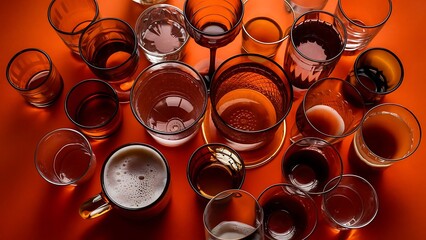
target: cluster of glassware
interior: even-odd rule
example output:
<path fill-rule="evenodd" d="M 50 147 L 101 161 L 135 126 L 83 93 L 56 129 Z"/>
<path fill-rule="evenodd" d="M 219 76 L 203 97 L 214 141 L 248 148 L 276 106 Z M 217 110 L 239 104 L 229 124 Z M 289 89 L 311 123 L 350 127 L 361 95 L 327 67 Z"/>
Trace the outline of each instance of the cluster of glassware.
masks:
<path fill-rule="evenodd" d="M 207 239 L 274 239 L 305 239 L 315 230 L 318 215 L 314 197 L 322 197 L 321 213 L 339 230 L 363 227 L 373 220 L 378 210 L 378 198 L 372 185 L 360 176 L 344 174 L 341 156 L 334 144 L 353 134 L 354 150 L 361 161 L 373 168 L 384 168 L 411 155 L 418 147 L 421 137 L 420 125 L 414 114 L 401 105 L 383 102 L 383 97 L 401 86 L 404 73 L 401 61 L 389 49 L 373 48 L 364 50 L 390 17 L 392 5 L 390 0 L 339 0 L 334 14 L 321 10 L 328 1 L 280 0 L 267 1 L 253 0 L 201 1 L 186 0 L 183 10 L 168 4 L 157 4 L 164 1 L 141 1 L 150 6 L 139 15 L 135 29 L 121 19 L 101 18 L 96 0 L 53 0 L 48 9 L 48 20 L 68 47 L 81 58 L 99 79 L 84 80 L 72 87 L 65 99 L 65 113 L 81 132 L 66 128 L 53 130 L 41 139 L 36 149 L 35 164 L 41 176 L 55 185 L 78 185 L 93 174 L 96 161 L 87 137 L 94 139 L 108 138 L 119 129 L 122 121 L 120 102 L 129 102 L 134 116 L 158 143 L 170 147 L 180 147 L 201 131 L 206 144 L 198 148 L 188 161 L 187 176 L 189 184 L 200 197 L 209 201 L 203 214 Z M 79 212 L 83 218 L 97 217 L 113 209 L 130 217 L 150 217 L 163 210 L 170 198 L 170 171 L 166 158 L 154 147 L 141 143 L 129 143 L 113 151 L 104 162 L 101 173 L 102 192 L 82 204 Z M 31 104 L 38 107 L 46 107 L 52 104 L 62 92 L 63 80 L 46 53 L 38 49 L 26 49 L 16 54 L 9 63 L 6 74 L 9 82 Z M 282 174 L 284 182 L 268 187 L 257 199 L 242 189 L 246 169 L 258 167 L 272 160 L 281 149 L 287 132 L 285 120 L 293 104 L 293 99 L 303 97 L 288 132 L 291 142 L 282 159 Z M 182 61 L 190 35 L 198 44 L 210 49 L 210 63 L 208 72 L 202 73 Z M 242 32 L 242 54 L 231 57 L 216 68 L 216 50 L 233 41 Z M 358 54 L 352 70 L 345 80 L 329 77 L 341 56 Z M 277 50 L 288 38 L 283 66 L 274 61 Z M 141 70 L 139 46 L 152 65 Z"/>

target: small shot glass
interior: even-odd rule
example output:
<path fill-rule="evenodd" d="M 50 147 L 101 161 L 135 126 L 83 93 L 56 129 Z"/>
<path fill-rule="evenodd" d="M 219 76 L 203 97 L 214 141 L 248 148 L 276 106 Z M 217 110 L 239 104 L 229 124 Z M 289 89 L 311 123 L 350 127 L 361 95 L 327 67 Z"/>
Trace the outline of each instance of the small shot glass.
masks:
<path fill-rule="evenodd" d="M 167 4 L 157 4 L 148 8 L 140 14 L 136 22 L 135 31 L 138 38 L 138 44 L 142 49 L 146 57 L 151 63 L 155 63 L 167 60 L 180 60 L 184 57 L 185 51 L 185 47 L 189 39 L 189 35 L 185 28 L 185 20 L 182 11 L 177 7 Z"/>
<path fill-rule="evenodd" d="M 48 7 L 48 19 L 51 26 L 71 50 L 74 54 L 79 54 L 79 40 L 82 33 L 88 26 L 100 18 L 99 7 L 96 0 L 53 0 Z"/>
<path fill-rule="evenodd" d="M 120 127 L 122 120 L 122 114 L 118 97 L 113 88 L 105 81 L 94 79 L 89 79 L 81 82 L 72 87 L 66 97 L 65 104 L 65 112 L 70 121 L 73 123 L 87 136 L 94 139 L 101 139 L 106 138 L 113 134 Z"/>
<path fill-rule="evenodd" d="M 9 62 L 6 69 L 6 77 L 11 86 L 20 93 L 23 98 L 30 104 L 37 107 L 46 107 L 51 105 L 58 99 L 62 92 L 63 88 L 63 80 L 60 74 L 57 70 L 48 54 L 40 49 L 28 48 L 16 53 Z"/>
<path fill-rule="evenodd" d="M 337 181 L 339 181 L 338 186 L 331 191 L 327 192 L 322 195 L 322 212 L 325 218 L 330 224 L 330 225 L 339 230 L 345 230 L 361 228 L 371 223 L 377 214 L 379 204 L 378 197 L 374 188 L 367 180 L 359 176 L 351 174 L 345 174 L 340 180 L 337 178 L 331 180 L 324 188 L 329 188 L 329 185 L 335 185 Z"/>
<path fill-rule="evenodd" d="M 377 104 L 388 94 L 399 88 L 403 81 L 404 73 L 403 65 L 398 57 L 394 53 L 387 49 L 381 48 L 370 48 L 360 53 L 360 54 L 356 59 L 352 70 L 347 76 L 346 80 L 356 87 L 363 97 L 365 104 L 370 105 Z"/>
<path fill-rule="evenodd" d="M 41 177 L 42 177 L 49 183 L 60 186 L 76 186 L 81 184 L 88 180 L 93 175 L 96 165 L 96 159 L 89 142 L 81 133 L 75 130 L 67 128 L 61 128 L 52 131 L 43 136 L 36 147 L 34 160 L 36 168 Z"/>
<path fill-rule="evenodd" d="M 187 171 L 187 177 L 190 185 L 197 195 L 205 199 L 210 199 L 222 191 L 230 189 L 239 189 L 242 187 L 245 177 L 245 167 L 244 162 L 236 151 L 229 147 L 223 144 L 219 144 L 206 144 L 200 147 L 193 153 L 188 162 Z"/>

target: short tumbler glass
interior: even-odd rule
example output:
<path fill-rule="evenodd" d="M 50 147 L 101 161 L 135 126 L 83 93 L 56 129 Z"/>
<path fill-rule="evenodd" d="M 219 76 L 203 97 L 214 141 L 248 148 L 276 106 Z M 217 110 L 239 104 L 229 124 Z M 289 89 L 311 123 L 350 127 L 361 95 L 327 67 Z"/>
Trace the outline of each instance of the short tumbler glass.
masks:
<path fill-rule="evenodd" d="M 163 145 L 173 147 L 180 146 L 194 137 L 197 133 L 200 127 L 206 111 L 208 99 L 207 87 L 202 76 L 194 69 L 190 66 L 182 62 L 176 61 L 164 61 L 150 66 L 140 73 L 131 89 L 130 100 L 131 109 L 136 118 L 156 141 Z"/>
<path fill-rule="evenodd" d="M 40 49 L 30 48 L 29 49 L 25 49 L 15 54 L 9 62 L 6 69 L 6 77 L 11 86 L 20 93 L 23 98 L 30 104 L 37 107 L 46 107 L 51 105 L 58 99 L 62 92 L 63 88 L 63 80 L 53 63 L 49 55 Z"/>
<path fill-rule="evenodd" d="M 52 131 L 44 135 L 37 145 L 34 158 L 36 168 L 41 177 L 42 177 L 48 182 L 60 186 L 76 186 L 88 180 L 93 174 L 96 167 L 96 159 L 89 142 L 81 133 L 73 129 L 65 128 L 61 128 Z"/>

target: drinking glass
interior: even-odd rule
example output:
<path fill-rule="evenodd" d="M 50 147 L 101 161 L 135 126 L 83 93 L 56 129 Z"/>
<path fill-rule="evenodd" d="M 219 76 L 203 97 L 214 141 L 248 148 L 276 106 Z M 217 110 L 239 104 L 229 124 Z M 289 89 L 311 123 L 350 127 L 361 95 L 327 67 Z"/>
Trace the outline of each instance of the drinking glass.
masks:
<path fill-rule="evenodd" d="M 281 147 L 285 134 L 285 125 L 284 121 L 292 105 L 293 98 L 291 86 L 283 69 L 274 61 L 264 56 L 255 54 L 241 54 L 230 58 L 221 64 L 215 73 L 211 83 L 210 96 L 210 106 L 209 117 L 204 125 L 203 133 L 205 141 L 210 143 L 220 142 L 230 146 L 241 154 L 248 168 L 259 166 L 272 159 Z"/>
<path fill-rule="evenodd" d="M 34 160 L 37 171 L 47 182 L 60 186 L 77 186 L 87 181 L 93 174 L 96 167 L 96 158 L 89 142 L 81 133 L 73 129 L 65 128 L 59 128 L 45 134 L 38 143 L 35 151 Z"/>
<path fill-rule="evenodd" d="M 185 0 L 183 13 L 185 18 L 186 28 L 190 36 L 200 45 L 210 49 L 210 63 L 208 73 L 205 77 L 208 82 L 210 82 L 215 71 L 216 52 L 217 48 L 223 47 L 233 41 L 239 33 L 241 29 L 241 24 L 243 16 L 243 9 L 244 9 L 242 0 L 212 0 L 208 1 L 190 0 Z"/>
<path fill-rule="evenodd" d="M 309 11 L 316 10 L 322 10 L 326 5 L 328 1 L 329 0 L 288 0 L 296 15 L 296 17 L 298 17 L 303 14 Z"/>
<path fill-rule="evenodd" d="M 137 37 L 134 31 L 130 25 L 124 21 L 116 18 L 103 18 L 93 23 L 82 33 L 79 44 L 80 55 L 94 74 L 98 77 L 109 82 L 116 91 L 121 102 L 129 102 L 130 89 L 133 83 L 132 75 L 138 70 L 139 56 Z"/>
<path fill-rule="evenodd" d="M 194 69 L 190 66 L 182 62 L 176 61 L 164 61 L 150 66 L 143 70 L 137 78 L 131 90 L 130 103 L 132 111 L 134 115 L 152 137 L 159 143 L 163 145 L 173 147 L 180 146 L 194 137 L 198 132 L 206 111 L 208 100 L 208 95 L 207 88 L 202 76 Z"/>
<path fill-rule="evenodd" d="M 282 172 L 286 181 L 294 185 L 308 193 L 314 195 L 318 195 L 324 193 L 324 191 L 329 191 L 339 183 L 338 178 L 342 176 L 343 172 L 343 166 L 342 159 L 338 150 L 331 144 L 323 139 L 307 137 L 291 144 L 285 153 L 282 160 Z M 324 189 L 324 187 L 332 178 L 337 178 L 335 186 L 328 185 L 329 189 Z"/>
<path fill-rule="evenodd" d="M 267 4 L 262 0 L 246 0 L 244 3 L 244 12 L 242 30 L 242 50 L 246 53 L 257 53 L 269 57 L 274 57 L 278 49 L 281 45 L 283 41 L 287 39 L 289 30 L 294 21 L 295 17 L 293 9 L 286 0 L 269 0 Z"/>
<path fill-rule="evenodd" d="M 117 148 L 107 157 L 102 167 L 100 178 L 102 191 L 81 204 L 79 211 L 80 216 L 84 219 L 92 219 L 105 214 L 112 210 L 117 213 L 125 217 L 133 219 L 148 219 L 158 215 L 166 208 L 171 198 L 171 189 L 170 185 L 171 181 L 170 170 L 167 160 L 160 151 L 149 145 L 141 143 L 128 143 Z"/>
<path fill-rule="evenodd" d="M 290 140 L 294 142 L 304 137 L 315 137 L 323 139 L 331 143 L 335 143 L 350 135 L 356 131 L 359 127 L 365 112 L 365 106 L 362 97 L 356 88 L 347 81 L 337 78 L 325 78 L 316 82 L 307 90 L 306 94 L 297 109 L 295 122 L 292 128 L 290 136 Z"/>
<path fill-rule="evenodd" d="M 211 240 L 238 240 L 242 239 L 253 240 L 263 239 L 264 237 L 263 222 L 264 216 L 262 208 L 254 197 L 249 193 L 243 190 L 230 189 L 232 190 L 226 190 L 218 194 L 207 203 L 203 215 L 203 219 L 206 239 Z"/>
<path fill-rule="evenodd" d="M 322 197 L 322 212 L 328 222 L 334 227 L 340 230 L 344 230 L 361 228 L 373 221 L 378 211 L 378 197 L 374 188 L 367 180 L 359 176 L 351 174 L 344 174 L 340 180 L 337 178 L 331 180 L 329 184 L 335 185 L 337 180 L 341 182 L 331 191 L 324 193 Z M 329 187 L 327 184 L 325 188 Z"/>
<path fill-rule="evenodd" d="M 83 31 L 91 24 L 100 19 L 99 8 L 96 0 L 53 0 L 48 7 L 48 19 L 51 26 L 71 50 L 74 54 L 79 54 L 79 39 Z"/>
<path fill-rule="evenodd" d="M 189 35 L 185 28 L 185 20 L 182 11 L 177 7 L 167 4 L 156 4 L 143 11 L 138 18 L 135 26 L 135 30 L 138 37 L 138 41 L 139 45 L 143 50 L 147 59 L 152 63 L 155 63 L 167 60 L 180 60 L 183 58 L 185 51 L 185 47 L 189 39 Z"/>
<path fill-rule="evenodd" d="M 40 49 L 28 48 L 16 53 L 9 62 L 6 69 L 6 77 L 10 85 L 30 104 L 37 107 L 46 107 L 50 106 L 58 99 L 62 92 L 63 88 L 63 80 L 60 74 L 57 70 L 48 54 Z"/>
<path fill-rule="evenodd" d="M 104 81 L 95 79 L 87 79 L 73 86 L 66 97 L 65 104 L 65 112 L 70 121 L 74 124 L 87 136 L 94 139 L 102 139 L 108 137 L 118 130 L 122 122 L 122 114 L 118 97 L 111 85 Z"/>
<path fill-rule="evenodd" d="M 187 169 L 187 177 L 191 187 L 197 194 L 199 196 L 205 199 L 210 199 L 222 191 L 230 189 L 240 189 L 243 184 L 245 177 L 245 166 L 243 160 L 235 150 L 223 144 L 216 143 L 201 145 L 191 156 L 188 162 Z"/>
<path fill-rule="evenodd" d="M 329 76 L 335 67 L 343 52 L 346 44 L 346 31 L 344 25 L 337 17 L 330 13 L 318 10 L 307 12 L 296 19 L 290 31 L 289 40 L 287 43 L 286 52 L 284 59 L 284 70 L 289 74 L 289 78 L 295 90 L 295 97 L 300 97 L 312 84 L 318 80 Z"/>
<path fill-rule="evenodd" d="M 317 208 L 314 200 L 309 194 L 290 184 L 284 183 L 278 183 L 280 184 L 275 184 L 265 189 L 258 198 L 258 201 L 262 208 L 264 213 L 264 228 L 266 239 L 284 239 L 288 240 L 303 239 L 307 239 L 312 234 L 316 227 L 317 221 Z"/>
<path fill-rule="evenodd" d="M 338 2 L 335 13 L 338 18 L 342 21 L 346 28 L 347 32 L 347 41 L 344 54 L 347 55 L 353 55 L 358 53 L 367 46 L 380 31 L 391 16 L 392 8 L 392 0 L 338 0 Z"/>
<path fill-rule="evenodd" d="M 352 70 L 348 75 L 346 79 L 348 81 L 358 89 L 363 97 L 366 104 L 369 105 L 375 104 L 381 101 L 384 96 L 396 90 L 402 83 L 404 75 L 404 71 L 403 66 L 399 58 L 394 53 L 387 49 L 381 48 L 370 48 L 360 53 L 360 54 L 356 59 Z"/>
<path fill-rule="evenodd" d="M 385 103 L 373 107 L 366 113 L 364 118 L 361 123 L 360 128 L 355 134 L 353 141 L 355 151 L 361 161 L 374 168 L 383 168 L 388 167 L 394 163 L 407 158 L 415 152 L 420 144 L 421 138 L 421 127 L 419 122 L 415 115 L 407 108 L 398 104 L 389 103 Z"/>

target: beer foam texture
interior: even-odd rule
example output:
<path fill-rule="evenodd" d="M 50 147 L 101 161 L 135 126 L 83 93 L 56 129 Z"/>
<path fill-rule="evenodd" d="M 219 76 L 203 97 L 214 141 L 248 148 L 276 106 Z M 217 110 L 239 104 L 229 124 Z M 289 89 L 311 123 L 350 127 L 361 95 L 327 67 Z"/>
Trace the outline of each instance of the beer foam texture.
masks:
<path fill-rule="evenodd" d="M 105 192 L 115 203 L 127 208 L 133 208 L 131 209 L 142 208 L 148 206 L 157 200 L 165 189 L 167 182 L 167 167 L 160 154 L 154 150 L 146 146 L 140 145 L 129 145 L 115 152 L 110 158 L 105 167 L 103 179 L 104 183 Z"/>

